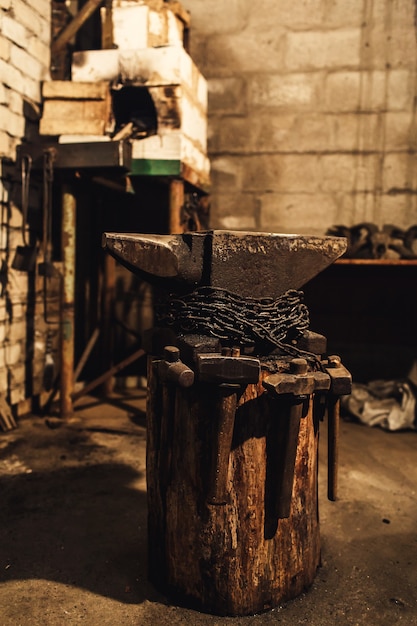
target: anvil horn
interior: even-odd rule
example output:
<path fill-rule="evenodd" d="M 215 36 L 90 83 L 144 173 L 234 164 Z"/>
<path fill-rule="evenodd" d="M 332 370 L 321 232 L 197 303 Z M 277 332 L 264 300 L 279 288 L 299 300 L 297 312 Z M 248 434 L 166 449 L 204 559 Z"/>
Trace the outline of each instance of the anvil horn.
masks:
<path fill-rule="evenodd" d="M 120 233 L 103 233 L 103 247 L 119 261 L 135 273 L 141 275 L 150 282 L 164 282 L 172 288 L 176 285 L 180 289 L 192 289 L 203 286 L 227 289 L 244 297 L 263 298 L 267 297 L 276 298 L 290 289 L 298 289 L 331 264 L 347 250 L 347 240 L 341 237 L 327 236 L 323 237 L 289 234 L 213 230 L 209 231 L 169 235 Z"/>

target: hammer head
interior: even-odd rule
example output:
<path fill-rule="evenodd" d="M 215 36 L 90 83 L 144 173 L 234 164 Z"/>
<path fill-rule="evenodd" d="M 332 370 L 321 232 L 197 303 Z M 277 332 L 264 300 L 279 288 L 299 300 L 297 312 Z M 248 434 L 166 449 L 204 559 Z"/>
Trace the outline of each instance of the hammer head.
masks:
<path fill-rule="evenodd" d="M 119 261 L 135 273 L 152 283 L 158 284 L 174 291 L 191 291 L 198 287 L 207 286 L 222 288 L 246 298 L 276 298 L 290 289 L 298 289 L 332 263 L 345 252 L 347 245 L 346 238 L 327 236 L 323 237 L 289 234 L 213 230 L 209 231 L 169 235 L 118 233 L 103 233 L 103 247 Z"/>

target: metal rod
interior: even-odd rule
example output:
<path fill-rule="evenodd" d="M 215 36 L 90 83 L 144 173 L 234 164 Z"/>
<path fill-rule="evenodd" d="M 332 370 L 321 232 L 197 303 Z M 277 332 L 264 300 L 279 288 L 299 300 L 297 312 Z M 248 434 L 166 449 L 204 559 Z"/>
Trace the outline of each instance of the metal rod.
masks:
<path fill-rule="evenodd" d="M 169 232 L 176 234 L 182 233 L 183 229 L 181 225 L 181 210 L 184 204 L 184 181 L 177 179 L 170 180 L 169 189 Z"/>
<path fill-rule="evenodd" d="M 113 314 L 116 280 L 116 260 L 108 254 L 106 254 L 104 260 L 103 290 L 102 299 L 102 321 L 101 325 L 102 331 L 102 364 L 105 369 L 110 369 L 113 364 L 112 358 L 113 334 L 113 324 L 114 318 Z M 110 376 L 103 384 L 103 391 L 104 395 L 110 395 L 113 390 L 113 381 Z"/>
<path fill-rule="evenodd" d="M 96 328 L 93 333 L 89 340 L 77 365 L 74 372 L 74 382 L 76 382 L 86 363 L 89 357 L 91 352 L 95 345 L 99 336 L 100 332 L 99 328 Z"/>
<path fill-rule="evenodd" d="M 62 243 L 63 278 L 61 282 L 61 305 L 60 309 L 61 321 L 60 353 L 61 361 L 60 390 L 60 414 L 62 418 L 71 417 L 73 410 L 71 395 L 73 391 L 74 379 L 74 311 L 75 287 L 75 259 L 76 225 L 76 199 L 69 185 L 64 185 L 62 195 L 62 225 L 61 229 Z"/>
<path fill-rule="evenodd" d="M 131 355 L 118 364 L 116 365 L 93 381 L 89 383 L 82 389 L 71 395 L 72 399 L 74 402 L 79 398 L 87 394 L 109 378 L 117 373 L 144 355 L 145 351 L 143 349 L 139 349 Z"/>
<path fill-rule="evenodd" d="M 328 405 L 328 499 L 331 501 L 337 501 L 337 488 L 338 474 L 337 470 L 338 466 L 339 448 L 340 411 L 340 396 L 329 394 Z"/>
<path fill-rule="evenodd" d="M 64 48 L 81 27 L 102 3 L 104 0 L 88 0 L 69 24 L 65 27 L 52 44 L 51 50 L 52 54 L 56 54 Z"/>

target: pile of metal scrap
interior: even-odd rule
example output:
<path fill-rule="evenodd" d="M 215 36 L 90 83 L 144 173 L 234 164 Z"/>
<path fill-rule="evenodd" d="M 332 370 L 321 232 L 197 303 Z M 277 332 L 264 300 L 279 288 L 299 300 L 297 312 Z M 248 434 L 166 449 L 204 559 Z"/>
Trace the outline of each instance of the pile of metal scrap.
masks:
<path fill-rule="evenodd" d="M 396 226 L 387 223 L 380 228 L 376 224 L 364 222 L 350 227 L 342 225 L 332 226 L 326 233 L 327 235 L 347 237 L 348 243 L 348 247 L 344 257 L 348 258 L 371 259 L 413 259 L 417 258 L 417 225 L 413 225 L 407 229 L 402 229 Z"/>

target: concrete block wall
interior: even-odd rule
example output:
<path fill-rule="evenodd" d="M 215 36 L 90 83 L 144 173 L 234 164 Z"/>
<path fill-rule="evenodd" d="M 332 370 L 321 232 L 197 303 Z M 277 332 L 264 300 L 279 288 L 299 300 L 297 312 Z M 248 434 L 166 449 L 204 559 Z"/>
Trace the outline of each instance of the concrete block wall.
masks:
<path fill-rule="evenodd" d="M 417 223 L 416 112 L 416 69 L 417 61 L 416 4 L 414 0 L 294 0 L 232 0 L 226 3 L 219 0 L 184 0 L 183 5 L 191 12 L 191 55 L 208 80 L 209 96 L 209 152 L 212 174 L 211 227 L 320 234 L 334 224 L 354 225 L 365 220 L 378 224 L 391 223 L 404 228 Z"/>
<path fill-rule="evenodd" d="M 12 264 L 17 246 L 23 244 L 21 230 L 22 226 L 20 170 L 16 160 L 16 146 L 36 135 L 41 101 L 41 81 L 48 78 L 50 61 L 50 30 L 51 0 L 0 0 L 0 258 L 0 394 L 4 395 L 11 405 L 17 405 L 31 393 L 40 393 L 45 353 L 45 341 L 46 329 L 43 319 L 42 282 L 27 273 L 13 269 Z M 41 201 L 38 189 L 31 189 L 30 207 L 39 210 Z"/>

